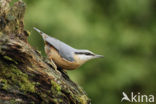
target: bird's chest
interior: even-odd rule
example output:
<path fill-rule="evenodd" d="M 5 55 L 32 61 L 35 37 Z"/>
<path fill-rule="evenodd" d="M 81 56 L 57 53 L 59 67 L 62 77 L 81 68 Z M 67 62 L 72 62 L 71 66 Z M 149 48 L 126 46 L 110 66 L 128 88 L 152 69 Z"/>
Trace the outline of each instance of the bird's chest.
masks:
<path fill-rule="evenodd" d="M 75 69 L 80 66 L 76 61 L 71 62 L 61 57 L 57 50 L 51 46 L 47 45 L 45 47 L 45 51 L 47 55 L 47 57 L 51 60 L 52 59 L 55 63 L 56 65 L 64 69 L 68 69 L 66 70 L 70 69 L 69 70 Z"/>

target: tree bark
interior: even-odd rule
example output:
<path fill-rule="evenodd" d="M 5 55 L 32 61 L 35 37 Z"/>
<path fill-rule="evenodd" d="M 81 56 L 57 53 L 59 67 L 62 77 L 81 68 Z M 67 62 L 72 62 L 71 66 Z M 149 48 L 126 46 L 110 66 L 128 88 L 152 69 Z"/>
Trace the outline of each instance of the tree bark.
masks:
<path fill-rule="evenodd" d="M 20 1 L 16 2 L 11 8 L 9 4 L 12 0 L 0 0 L 0 104 L 41 104 L 90 104 L 90 100 L 80 86 L 79 86 L 72 81 L 70 79 L 66 74 L 59 71 L 60 70 L 55 70 L 49 60 L 45 59 L 43 59 L 39 52 L 31 47 L 27 41 L 27 37 L 30 35 L 29 32 L 24 29 L 24 25 L 23 21 L 25 10 L 26 7 L 24 2 L 20 0 Z"/>

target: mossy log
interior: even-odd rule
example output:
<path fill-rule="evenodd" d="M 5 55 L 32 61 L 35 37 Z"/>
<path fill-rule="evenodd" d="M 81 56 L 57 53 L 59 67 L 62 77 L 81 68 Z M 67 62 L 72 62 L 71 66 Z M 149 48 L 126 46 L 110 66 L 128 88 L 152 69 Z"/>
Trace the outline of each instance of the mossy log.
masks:
<path fill-rule="evenodd" d="M 9 4 L 12 0 L 0 0 L 0 104 L 41 104 L 90 104 L 90 100 L 87 96 L 85 92 L 76 84 L 72 81 L 70 79 L 66 74 L 59 71 L 60 70 L 55 70 L 47 59 L 43 59 L 39 52 L 32 48 L 27 41 L 27 38 L 29 34 L 24 28 L 23 17 L 24 19 L 25 7 L 26 9 L 25 3 L 21 0 L 17 2 L 11 7 Z"/>

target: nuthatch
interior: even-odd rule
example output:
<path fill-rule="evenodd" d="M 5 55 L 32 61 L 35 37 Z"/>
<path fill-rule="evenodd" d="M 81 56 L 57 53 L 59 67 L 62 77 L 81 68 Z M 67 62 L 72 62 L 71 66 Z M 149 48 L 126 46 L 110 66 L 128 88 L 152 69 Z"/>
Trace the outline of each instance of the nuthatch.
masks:
<path fill-rule="evenodd" d="M 55 63 L 57 67 L 64 69 L 68 69 L 70 70 L 75 69 L 82 65 L 83 64 L 87 61 L 93 59 L 102 57 L 104 56 L 95 54 L 92 52 L 88 50 L 76 49 L 55 38 L 49 36 L 38 29 L 34 27 L 35 30 L 40 33 L 40 34 L 43 38 L 45 45 L 45 51 L 47 55 L 48 58 L 54 62 L 53 64 Z"/>

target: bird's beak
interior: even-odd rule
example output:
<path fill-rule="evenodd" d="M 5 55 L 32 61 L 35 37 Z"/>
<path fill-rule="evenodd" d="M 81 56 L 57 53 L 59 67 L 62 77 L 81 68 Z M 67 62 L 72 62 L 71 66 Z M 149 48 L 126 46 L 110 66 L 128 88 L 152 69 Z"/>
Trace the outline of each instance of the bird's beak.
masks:
<path fill-rule="evenodd" d="M 97 54 L 93 57 L 96 58 L 100 58 L 105 57 L 103 55 L 99 55 Z"/>

